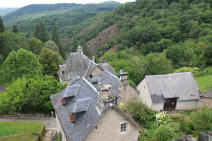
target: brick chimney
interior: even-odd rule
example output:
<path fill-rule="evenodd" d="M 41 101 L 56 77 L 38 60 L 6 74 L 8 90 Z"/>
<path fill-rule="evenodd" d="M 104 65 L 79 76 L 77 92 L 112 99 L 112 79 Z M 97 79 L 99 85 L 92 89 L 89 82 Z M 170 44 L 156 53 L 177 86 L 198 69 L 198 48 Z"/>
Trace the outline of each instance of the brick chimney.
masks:
<path fill-rule="evenodd" d="M 128 73 L 127 72 L 123 72 L 123 70 L 120 70 L 120 80 L 121 80 L 120 84 L 120 88 L 121 90 L 125 89 L 129 86 L 128 77 Z"/>
<path fill-rule="evenodd" d="M 81 45 L 77 47 L 77 52 L 83 53 L 83 47 Z"/>

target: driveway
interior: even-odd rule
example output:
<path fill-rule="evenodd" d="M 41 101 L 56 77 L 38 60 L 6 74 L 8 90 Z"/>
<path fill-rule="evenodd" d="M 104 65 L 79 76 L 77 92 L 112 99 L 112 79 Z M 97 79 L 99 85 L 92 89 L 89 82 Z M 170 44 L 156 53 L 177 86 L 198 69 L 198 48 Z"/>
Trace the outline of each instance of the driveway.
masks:
<path fill-rule="evenodd" d="M 22 122 L 31 121 L 35 121 L 44 123 L 47 129 L 53 129 L 57 128 L 56 123 L 56 119 L 54 118 L 41 117 L 37 118 L 33 117 L 29 118 L 27 117 L 21 118 L 19 117 L 15 118 L 17 117 L 13 117 L 11 118 L 0 118 L 0 122 L 4 122 L 19 121 L 24 121 Z"/>

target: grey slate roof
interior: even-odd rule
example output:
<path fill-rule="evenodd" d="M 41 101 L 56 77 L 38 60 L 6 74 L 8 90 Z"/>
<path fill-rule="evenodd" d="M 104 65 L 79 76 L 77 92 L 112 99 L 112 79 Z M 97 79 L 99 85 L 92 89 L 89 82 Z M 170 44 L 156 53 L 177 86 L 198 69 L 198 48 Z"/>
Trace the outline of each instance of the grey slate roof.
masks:
<path fill-rule="evenodd" d="M 60 69 L 59 72 L 58 73 L 60 77 L 63 81 L 69 81 L 73 80 L 76 76 L 88 78 L 89 76 L 97 66 L 100 66 L 104 71 L 105 69 L 107 70 L 114 74 L 115 74 L 115 72 L 113 68 L 107 63 L 105 63 L 97 64 L 88 58 L 87 56 L 80 52 L 75 52 L 77 53 L 71 53 L 68 58 L 63 65 L 60 65 Z M 65 72 L 61 73 L 60 73 L 60 70 L 62 70 Z"/>
<path fill-rule="evenodd" d="M 150 95 L 153 103 L 163 103 L 165 101 L 162 95 Z"/>
<path fill-rule="evenodd" d="M 97 65 L 96 63 L 91 60 L 86 56 L 82 53 L 78 52 L 74 53 L 71 53 L 67 60 L 66 60 L 64 65 L 61 66 L 62 69 L 65 70 L 61 77 L 63 81 L 69 81 L 75 78 L 76 76 L 83 77 L 87 78 L 93 70 Z"/>
<path fill-rule="evenodd" d="M 58 93 L 51 96 L 50 98 L 55 110 L 63 131 L 64 131 L 67 141 L 83 141 L 89 134 L 95 126 L 97 123 L 104 115 L 107 111 L 107 109 L 104 111 L 100 114 L 98 112 L 96 108 L 97 102 L 97 97 L 99 94 L 96 88 L 91 85 L 84 77 L 75 81 L 71 86 L 79 86 L 79 88 L 77 92 L 77 94 L 73 94 L 71 95 L 76 95 L 64 106 L 60 103 L 60 99 L 64 97 L 66 90 L 69 90 L 74 93 L 76 92 L 69 89 L 68 87 L 62 91 Z M 130 122 L 137 128 L 141 128 L 133 119 L 124 112 L 114 105 L 111 105 L 108 109 L 111 108 L 116 111 L 120 113 L 123 117 L 123 118 L 128 120 Z M 75 121 L 75 123 L 71 123 L 68 118 L 68 115 L 72 113 L 72 112 L 79 115 L 76 116 L 78 117 Z"/>
<path fill-rule="evenodd" d="M 179 98 L 177 99 L 181 101 L 188 100 L 198 100 L 199 98 L 199 89 L 192 74 L 193 73 L 187 72 L 183 73 L 176 73 L 172 74 L 160 75 L 146 76 L 145 78 L 149 92 L 152 98 L 153 102 L 158 103 L 162 102 L 162 101 L 161 97 L 166 98 Z"/>
<path fill-rule="evenodd" d="M 107 70 L 104 70 L 103 72 L 98 75 L 93 77 L 90 81 L 92 84 L 92 85 L 98 89 L 98 85 L 111 85 L 112 87 L 111 92 L 112 92 L 111 94 L 116 97 L 119 97 L 119 93 L 120 79 L 116 76 Z M 97 81 L 98 80 L 97 84 L 93 83 L 93 82 Z"/>
<path fill-rule="evenodd" d="M 72 97 L 76 96 L 78 92 L 79 88 L 80 85 L 71 85 L 73 86 L 68 86 L 65 90 L 63 97 L 63 98 Z"/>

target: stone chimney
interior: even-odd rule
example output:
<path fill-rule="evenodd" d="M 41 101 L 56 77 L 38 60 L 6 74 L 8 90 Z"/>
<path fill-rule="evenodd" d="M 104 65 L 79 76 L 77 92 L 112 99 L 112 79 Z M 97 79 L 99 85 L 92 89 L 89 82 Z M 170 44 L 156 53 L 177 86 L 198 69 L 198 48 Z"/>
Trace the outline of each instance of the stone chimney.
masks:
<path fill-rule="evenodd" d="M 81 45 L 79 47 L 78 45 L 77 52 L 83 53 L 83 48 Z"/>
<path fill-rule="evenodd" d="M 99 90 L 99 95 L 97 97 L 97 110 L 100 115 L 105 109 L 106 109 L 110 106 L 114 105 L 115 103 L 116 98 L 112 96 L 111 91 L 112 88 L 111 85 L 100 85 L 98 86 Z"/>
<path fill-rule="evenodd" d="M 95 56 L 92 56 L 92 61 L 95 62 Z"/>
<path fill-rule="evenodd" d="M 121 80 L 120 84 L 120 88 L 121 90 L 125 89 L 129 86 L 128 77 L 128 73 L 127 72 L 123 72 L 123 70 L 120 70 L 120 80 Z"/>

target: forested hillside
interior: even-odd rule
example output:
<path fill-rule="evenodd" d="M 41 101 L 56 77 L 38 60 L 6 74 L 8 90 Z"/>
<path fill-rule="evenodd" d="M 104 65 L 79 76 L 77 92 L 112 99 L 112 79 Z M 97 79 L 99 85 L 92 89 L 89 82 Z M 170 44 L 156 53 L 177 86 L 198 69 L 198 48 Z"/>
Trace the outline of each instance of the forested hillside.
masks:
<path fill-rule="evenodd" d="M 101 58 L 100 61 L 109 61 L 109 63 L 115 67 L 117 72 L 122 68 L 130 73 L 130 79 L 137 84 L 145 75 L 152 74 L 161 74 L 174 72 L 174 70 L 184 67 L 197 67 L 202 70 L 205 67 L 212 64 L 211 56 L 212 46 L 212 2 L 208 0 L 141 0 L 137 0 L 136 2 L 125 4 L 113 12 L 106 15 L 100 21 L 101 24 L 96 25 L 96 23 L 88 27 L 86 33 L 78 35 L 72 39 L 70 45 L 74 48 L 78 44 L 83 44 L 85 49 L 91 54 L 93 54 L 92 49 L 88 46 L 90 41 L 96 37 L 103 30 L 112 25 L 118 25 L 119 32 L 111 39 L 104 44 L 99 44 L 94 48 L 98 48 L 96 55 Z M 109 49 L 111 52 L 107 53 Z"/>
<path fill-rule="evenodd" d="M 0 15 L 2 16 L 6 16 L 6 15 L 11 13 L 18 9 L 19 8 L 0 8 Z"/>
<path fill-rule="evenodd" d="M 56 24 L 60 27 L 58 32 L 60 32 L 62 37 L 72 37 L 75 31 L 75 28 L 79 28 L 77 29 L 80 30 L 86 26 L 96 18 L 93 17 L 95 17 L 104 13 L 104 12 L 111 11 L 120 6 L 120 3 L 114 2 L 103 2 L 105 3 L 97 4 L 88 4 L 84 5 L 78 4 L 36 4 L 27 6 L 20 9 L 2 18 L 7 25 L 7 28 L 11 28 L 15 23 L 17 25 L 21 32 L 27 32 L 29 37 L 33 31 L 37 23 L 38 23 L 42 21 L 43 22 L 47 25 L 48 31 L 52 31 L 52 27 L 55 23 Z M 82 26 L 78 25 L 82 23 Z M 90 21 L 91 18 L 95 18 L 91 20 Z"/>

